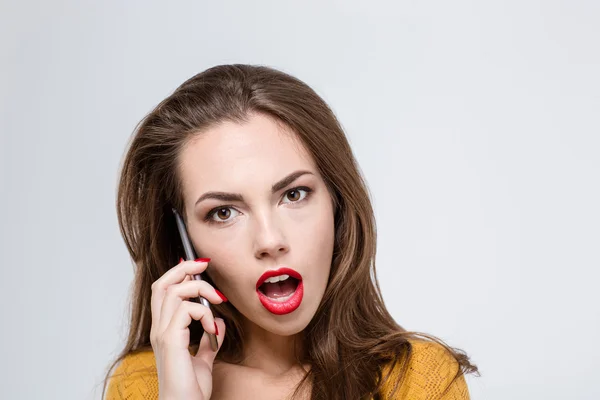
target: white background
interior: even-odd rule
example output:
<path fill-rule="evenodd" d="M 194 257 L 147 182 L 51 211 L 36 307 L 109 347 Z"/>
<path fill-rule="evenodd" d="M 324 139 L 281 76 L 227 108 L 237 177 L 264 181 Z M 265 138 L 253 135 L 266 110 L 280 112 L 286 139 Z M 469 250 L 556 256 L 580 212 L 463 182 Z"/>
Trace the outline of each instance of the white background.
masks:
<path fill-rule="evenodd" d="M 386 303 L 398 322 L 406 328 L 431 333 L 468 352 L 483 374 L 467 380 L 473 399 L 600 399 L 598 380 L 599 337 L 600 141 L 600 1 L 494 1 L 439 1 L 233 2 L 174 1 L 166 2 L 2 1 L 0 8 L 0 155 L 1 265 L 0 292 L 0 399 L 99 399 L 105 369 L 122 345 L 126 331 L 127 294 L 133 270 L 118 228 L 114 202 L 119 163 L 136 122 L 187 78 L 211 66 L 224 63 L 264 64 L 281 69 L 309 83 L 333 108 L 345 128 L 372 193 L 378 221 L 378 273 Z"/>

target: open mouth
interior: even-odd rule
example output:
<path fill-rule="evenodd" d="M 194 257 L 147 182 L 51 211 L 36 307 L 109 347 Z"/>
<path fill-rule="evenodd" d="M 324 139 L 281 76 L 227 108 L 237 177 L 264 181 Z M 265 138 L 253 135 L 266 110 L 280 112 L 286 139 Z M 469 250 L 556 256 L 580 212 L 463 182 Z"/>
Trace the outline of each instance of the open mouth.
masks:
<path fill-rule="evenodd" d="M 276 301 L 284 301 L 290 297 L 296 290 L 299 284 L 299 280 L 286 274 L 283 274 L 269 279 L 259 286 L 258 290 L 271 300 Z"/>
<path fill-rule="evenodd" d="M 256 289 L 257 294 L 262 305 L 273 314 L 280 315 L 291 313 L 299 307 L 302 301 L 304 288 L 301 275 L 293 269 L 285 268 L 280 268 L 276 270 L 271 270 L 264 273 L 257 282 Z"/>

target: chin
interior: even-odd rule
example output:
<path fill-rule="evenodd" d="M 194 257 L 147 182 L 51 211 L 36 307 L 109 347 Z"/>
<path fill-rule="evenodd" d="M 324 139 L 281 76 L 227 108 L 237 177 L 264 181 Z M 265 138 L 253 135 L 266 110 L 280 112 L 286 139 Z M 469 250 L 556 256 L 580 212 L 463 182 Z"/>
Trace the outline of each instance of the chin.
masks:
<path fill-rule="evenodd" d="M 295 335 L 301 332 L 309 325 L 315 314 L 319 303 L 315 301 L 315 304 L 304 303 L 294 311 L 288 314 L 282 315 L 276 315 L 271 313 L 264 309 L 262 305 L 258 304 L 258 315 L 254 314 L 255 318 L 253 322 L 269 332 L 282 336 L 290 336 Z"/>
<path fill-rule="evenodd" d="M 270 319 L 261 321 L 261 327 L 270 332 L 282 336 L 290 336 L 295 335 L 303 331 L 308 325 L 312 319 L 313 315 L 299 316 L 294 316 L 292 312 L 287 318 L 278 317 L 277 319 L 270 318 Z"/>

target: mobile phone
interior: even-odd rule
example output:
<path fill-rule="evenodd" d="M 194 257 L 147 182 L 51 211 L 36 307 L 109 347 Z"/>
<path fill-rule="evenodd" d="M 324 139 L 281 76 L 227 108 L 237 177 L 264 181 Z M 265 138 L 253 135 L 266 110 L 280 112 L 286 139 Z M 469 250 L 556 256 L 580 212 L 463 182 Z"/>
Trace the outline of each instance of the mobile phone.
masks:
<path fill-rule="evenodd" d="M 192 244 L 189 238 L 185 224 L 182 218 L 175 208 L 172 208 L 172 210 L 176 220 L 177 226 L 184 249 L 185 255 L 185 260 L 194 260 L 197 258 Z M 213 351 L 217 351 L 218 347 L 218 341 L 216 335 L 205 331 L 205 332 L 209 337 L 211 347 Z M 208 300 L 198 295 L 199 302 L 208 308 L 212 313 L 212 309 Z M 202 280 L 201 274 L 194 274 L 193 277 L 194 280 Z"/>

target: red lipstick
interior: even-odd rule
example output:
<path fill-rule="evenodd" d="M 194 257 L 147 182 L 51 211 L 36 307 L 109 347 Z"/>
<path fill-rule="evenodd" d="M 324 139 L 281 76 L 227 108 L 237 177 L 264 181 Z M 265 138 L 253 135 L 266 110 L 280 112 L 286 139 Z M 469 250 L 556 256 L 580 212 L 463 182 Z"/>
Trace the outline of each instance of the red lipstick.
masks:
<path fill-rule="evenodd" d="M 300 305 L 303 297 L 303 287 L 302 276 L 294 270 L 289 268 L 278 268 L 280 269 L 265 271 L 257 281 L 256 286 L 256 291 L 262 305 L 270 312 L 277 315 L 282 315 L 290 313 L 297 309 Z M 265 295 L 259 288 L 267 278 L 286 274 L 295 279 L 298 281 L 295 291 L 283 300 L 276 300 Z"/>

